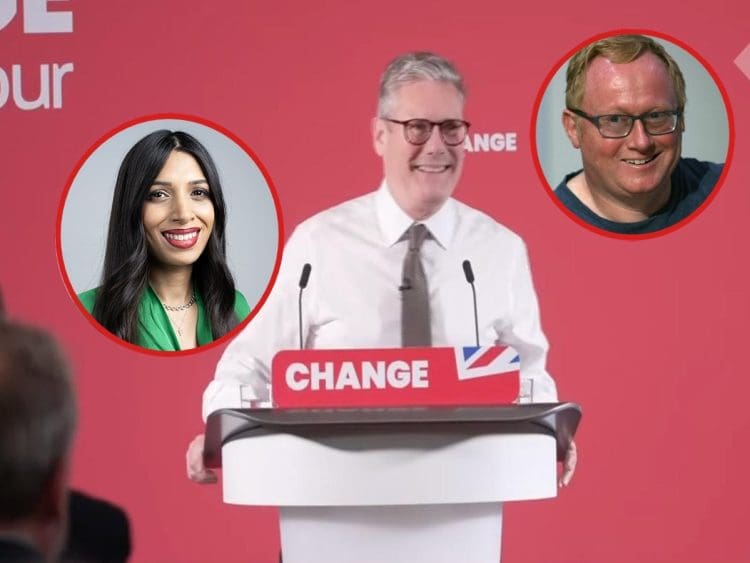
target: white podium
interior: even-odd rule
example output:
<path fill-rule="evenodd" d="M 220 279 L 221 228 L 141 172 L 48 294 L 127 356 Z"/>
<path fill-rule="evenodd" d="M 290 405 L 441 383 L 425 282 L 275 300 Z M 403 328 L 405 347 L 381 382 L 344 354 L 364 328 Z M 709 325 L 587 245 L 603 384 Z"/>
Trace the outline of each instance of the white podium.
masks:
<path fill-rule="evenodd" d="M 206 462 L 209 467 L 223 466 L 224 501 L 232 504 L 280 506 L 283 563 L 458 562 L 497 563 L 500 559 L 502 502 L 555 497 L 557 489 L 556 461 L 567 448 L 580 420 L 580 407 L 567 403 L 495 407 L 344 409 L 295 410 L 287 409 L 222 410 L 212 414 L 207 423 Z"/>

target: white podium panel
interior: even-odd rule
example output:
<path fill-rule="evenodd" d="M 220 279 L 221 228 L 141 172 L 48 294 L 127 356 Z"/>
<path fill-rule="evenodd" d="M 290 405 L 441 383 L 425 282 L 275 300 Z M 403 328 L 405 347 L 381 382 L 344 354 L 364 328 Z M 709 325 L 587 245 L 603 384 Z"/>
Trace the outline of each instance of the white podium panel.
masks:
<path fill-rule="evenodd" d="M 580 419 L 580 407 L 572 404 L 545 404 L 524 406 L 384 409 L 253 410 L 219 411 L 210 416 L 207 424 L 205 458 L 208 467 L 223 467 L 223 501 L 233 504 L 279 506 L 283 558 L 285 563 L 498 563 L 501 556 L 502 502 L 555 497 L 557 493 L 557 462 L 567 449 Z"/>
<path fill-rule="evenodd" d="M 285 432 L 278 432 L 237 439 L 224 444 L 222 449 L 224 501 L 231 504 L 285 506 L 380 506 L 436 504 L 487 503 L 556 497 L 556 441 L 554 436 L 543 434 L 471 433 L 457 429 L 453 432 L 430 433 L 410 431 L 370 430 L 365 437 L 361 432 L 306 432 L 304 436 Z"/>
<path fill-rule="evenodd" d="M 496 563 L 500 562 L 502 517 L 501 504 L 484 504 L 432 505 L 376 507 L 282 507 L 280 511 L 281 533 L 284 563 Z"/>

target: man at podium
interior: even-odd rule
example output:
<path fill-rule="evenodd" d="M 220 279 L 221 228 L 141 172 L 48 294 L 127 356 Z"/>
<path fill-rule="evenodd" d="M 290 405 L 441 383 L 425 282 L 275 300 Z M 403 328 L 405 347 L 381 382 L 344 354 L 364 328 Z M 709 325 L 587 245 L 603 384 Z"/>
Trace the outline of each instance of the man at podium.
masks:
<path fill-rule="evenodd" d="M 254 321 L 228 346 L 203 397 L 203 417 L 218 409 L 240 407 L 241 398 L 261 402 L 270 400 L 270 361 L 279 350 L 300 348 L 381 348 L 409 346 L 461 346 L 475 343 L 474 310 L 468 272 L 475 278 L 478 316 L 478 338 L 481 345 L 505 344 L 514 347 L 521 357 L 521 379 L 532 380 L 534 402 L 557 402 L 556 386 L 545 367 L 548 345 L 542 329 L 525 246 L 522 239 L 487 215 L 452 198 L 464 165 L 464 142 L 470 125 L 464 118 L 464 83 L 454 64 L 432 53 L 418 52 L 401 55 L 390 63 L 381 78 L 377 115 L 371 122 L 373 148 L 383 163 L 383 180 L 376 190 L 319 213 L 297 226 L 285 248 L 279 275 L 269 299 Z M 217 477 L 202 464 L 203 436 L 195 438 L 188 452 L 188 475 L 197 482 L 213 482 Z M 301 315 L 298 319 L 300 276 L 310 264 Z M 576 460 L 573 446 L 560 483 L 568 484 Z"/>

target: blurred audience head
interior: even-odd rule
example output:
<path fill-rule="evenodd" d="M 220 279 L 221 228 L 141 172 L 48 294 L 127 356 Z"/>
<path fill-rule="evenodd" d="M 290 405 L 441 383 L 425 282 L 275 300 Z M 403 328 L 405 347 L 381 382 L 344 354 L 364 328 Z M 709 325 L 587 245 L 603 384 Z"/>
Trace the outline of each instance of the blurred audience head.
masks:
<path fill-rule="evenodd" d="M 57 557 L 64 541 L 67 522 L 68 468 L 71 445 L 76 424 L 76 408 L 69 367 L 59 348 L 51 336 L 41 330 L 8 320 L 4 314 L 0 294 L 0 484 L 0 536 L 10 536 L 30 544 L 46 558 L 51 560 Z"/>

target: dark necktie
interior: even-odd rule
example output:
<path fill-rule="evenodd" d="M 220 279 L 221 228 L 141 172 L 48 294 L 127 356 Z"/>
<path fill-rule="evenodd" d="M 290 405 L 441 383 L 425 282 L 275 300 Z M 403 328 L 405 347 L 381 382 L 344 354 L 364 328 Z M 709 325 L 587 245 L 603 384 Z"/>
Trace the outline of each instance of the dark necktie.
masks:
<path fill-rule="evenodd" d="M 403 347 L 426 346 L 431 346 L 431 336 L 429 298 L 427 281 L 420 257 L 420 249 L 429 232 L 423 224 L 414 224 L 407 230 L 408 240 L 408 250 L 404 259 L 401 290 L 402 298 L 402 343 Z"/>

